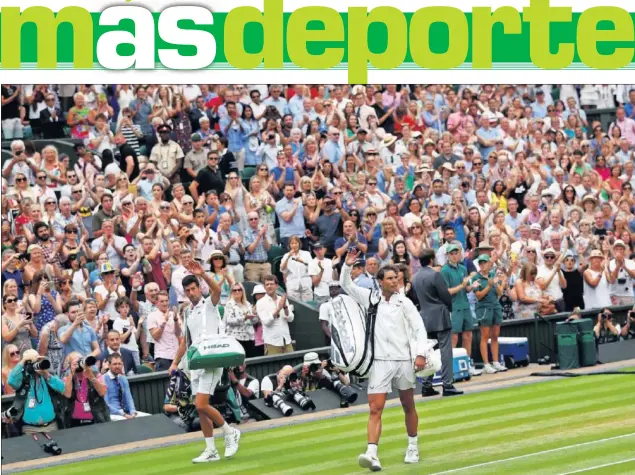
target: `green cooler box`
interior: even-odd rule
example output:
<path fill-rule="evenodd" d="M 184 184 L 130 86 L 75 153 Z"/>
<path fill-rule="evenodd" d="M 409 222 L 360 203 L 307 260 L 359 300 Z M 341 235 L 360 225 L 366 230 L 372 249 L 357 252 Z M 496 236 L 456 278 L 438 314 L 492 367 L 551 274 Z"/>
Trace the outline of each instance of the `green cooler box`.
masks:
<path fill-rule="evenodd" d="M 558 353 L 558 363 L 561 370 L 575 369 L 580 367 L 578 344 L 578 329 L 574 324 L 566 322 L 560 322 L 556 324 L 557 345 Z"/>

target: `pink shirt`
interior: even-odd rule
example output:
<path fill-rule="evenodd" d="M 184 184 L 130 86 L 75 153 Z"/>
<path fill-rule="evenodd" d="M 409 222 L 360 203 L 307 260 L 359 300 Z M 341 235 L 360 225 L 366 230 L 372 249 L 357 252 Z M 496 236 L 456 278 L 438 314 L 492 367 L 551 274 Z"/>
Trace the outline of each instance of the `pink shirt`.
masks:
<path fill-rule="evenodd" d="M 176 354 L 179 345 L 179 341 L 176 332 L 176 326 L 173 318 L 170 318 L 165 326 L 160 338 L 155 340 L 154 353 L 155 358 L 161 358 L 171 360 L 173 360 Z M 149 330 L 160 327 L 164 320 L 164 314 L 158 310 L 149 314 L 148 319 L 148 328 Z"/>
<path fill-rule="evenodd" d="M 626 118 L 622 121 L 616 120 L 615 125 L 619 127 L 621 131 L 622 137 L 627 139 L 631 146 L 635 145 L 635 120 L 628 117 L 624 117 Z"/>
<path fill-rule="evenodd" d="M 93 416 L 88 402 L 89 382 L 83 373 L 75 376 L 74 386 L 75 396 L 75 400 L 72 414 L 72 418 L 78 420 L 93 420 Z M 101 374 L 97 379 L 101 382 L 103 382 L 103 377 Z"/>

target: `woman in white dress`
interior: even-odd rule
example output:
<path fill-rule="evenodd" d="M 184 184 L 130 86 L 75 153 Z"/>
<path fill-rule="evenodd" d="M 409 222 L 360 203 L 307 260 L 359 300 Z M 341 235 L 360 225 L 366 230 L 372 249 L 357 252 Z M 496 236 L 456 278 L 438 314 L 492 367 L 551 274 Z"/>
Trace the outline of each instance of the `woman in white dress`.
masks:
<path fill-rule="evenodd" d="M 608 278 L 609 272 L 607 265 L 604 265 L 605 260 L 602 251 L 598 250 L 593 250 L 590 255 L 589 262 L 589 268 L 583 273 L 584 281 L 583 291 L 584 297 L 585 309 L 600 309 L 611 306 L 611 302 L 609 288 L 609 282 Z"/>
<path fill-rule="evenodd" d="M 263 186 L 262 179 L 258 176 L 253 176 L 250 180 L 250 191 L 247 195 L 245 205 L 247 214 L 253 211 L 258 212 L 260 219 L 260 225 L 268 224 L 267 238 L 271 244 L 277 245 L 277 241 L 275 233 L 275 218 L 274 213 L 275 201 L 269 192 Z"/>
<path fill-rule="evenodd" d="M 312 280 L 308 272 L 309 264 L 312 259 L 311 254 L 307 251 L 301 250 L 301 242 L 298 237 L 294 236 L 289 239 L 289 252 L 283 256 L 280 269 L 284 273 L 286 288 L 288 296 L 300 301 L 309 301 L 313 300 Z"/>

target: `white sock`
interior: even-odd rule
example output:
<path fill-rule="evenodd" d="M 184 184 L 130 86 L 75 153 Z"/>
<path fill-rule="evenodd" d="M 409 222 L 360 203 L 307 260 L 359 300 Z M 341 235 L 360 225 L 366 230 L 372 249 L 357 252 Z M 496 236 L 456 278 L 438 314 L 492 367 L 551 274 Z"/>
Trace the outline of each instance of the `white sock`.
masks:
<path fill-rule="evenodd" d="M 205 440 L 206 445 L 208 450 L 215 450 L 215 447 L 214 436 L 210 437 L 206 437 Z"/>
<path fill-rule="evenodd" d="M 222 429 L 224 435 L 226 436 L 232 433 L 233 429 L 225 422 L 221 427 L 221 431 Z"/>
<path fill-rule="evenodd" d="M 373 456 L 373 457 L 377 457 L 378 446 L 375 444 L 369 443 L 367 447 L 367 454 Z"/>
<path fill-rule="evenodd" d="M 417 447 L 418 445 L 418 436 L 410 437 L 409 435 L 408 440 L 408 445 L 411 446 Z"/>

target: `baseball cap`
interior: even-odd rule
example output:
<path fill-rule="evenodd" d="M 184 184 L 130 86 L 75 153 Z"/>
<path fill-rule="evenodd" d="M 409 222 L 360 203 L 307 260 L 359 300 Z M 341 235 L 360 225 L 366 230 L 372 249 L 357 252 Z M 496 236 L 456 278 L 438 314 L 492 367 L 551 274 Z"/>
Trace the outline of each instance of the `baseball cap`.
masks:
<path fill-rule="evenodd" d="M 324 244 L 322 242 L 318 241 L 313 244 L 313 249 L 316 249 L 325 248 Z"/>
<path fill-rule="evenodd" d="M 459 246 L 455 244 L 449 244 L 446 248 L 446 254 L 448 254 L 460 250 Z"/>
<path fill-rule="evenodd" d="M 193 142 L 197 142 L 202 141 L 202 138 L 200 134 L 196 133 L 194 133 L 193 135 L 192 133 L 191 140 Z"/>
<path fill-rule="evenodd" d="M 353 265 L 352 267 L 365 267 L 365 261 L 362 259 L 358 259 Z"/>
<path fill-rule="evenodd" d="M 490 262 L 491 260 L 488 254 L 482 254 L 476 258 L 476 262 Z"/>
<path fill-rule="evenodd" d="M 100 272 L 101 274 L 110 273 L 116 272 L 115 271 L 115 270 L 110 262 L 106 262 L 102 264 L 101 263 Z"/>

